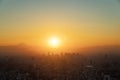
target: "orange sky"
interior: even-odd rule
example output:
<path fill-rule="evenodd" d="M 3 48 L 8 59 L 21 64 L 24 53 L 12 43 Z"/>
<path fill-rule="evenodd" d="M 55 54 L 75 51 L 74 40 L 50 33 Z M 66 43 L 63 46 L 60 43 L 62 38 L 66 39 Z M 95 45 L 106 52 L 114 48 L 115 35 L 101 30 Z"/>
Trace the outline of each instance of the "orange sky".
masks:
<path fill-rule="evenodd" d="M 115 0 L 109 0 L 108 2 L 104 2 L 104 0 L 97 1 L 91 0 L 91 2 L 89 1 L 82 1 L 74 0 L 68 1 L 70 0 L 58 1 L 53 1 L 55 0 L 47 1 L 49 0 L 43 1 L 42 0 L 36 1 L 31 1 L 33 0 L 25 1 L 21 1 L 7 0 L 5 1 L 1 1 L 0 8 L 0 33 L 0 45 L 11 45 L 23 43 L 30 45 L 36 45 L 41 47 L 44 48 L 48 47 L 48 40 L 53 36 L 55 36 L 59 38 L 61 42 L 60 47 L 61 48 L 76 48 L 88 46 L 105 45 L 119 45 L 120 43 L 120 15 L 120 7 L 117 1 Z M 109 2 L 111 4 L 106 4 Z"/>

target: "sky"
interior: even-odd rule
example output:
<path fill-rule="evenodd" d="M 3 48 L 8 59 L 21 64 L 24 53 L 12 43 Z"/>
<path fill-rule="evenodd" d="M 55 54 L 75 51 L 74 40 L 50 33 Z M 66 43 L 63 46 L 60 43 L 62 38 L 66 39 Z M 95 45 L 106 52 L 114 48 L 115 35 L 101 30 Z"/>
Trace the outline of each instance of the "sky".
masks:
<path fill-rule="evenodd" d="M 43 47 L 47 46 L 47 41 L 50 37 L 54 36 L 58 37 L 61 41 L 61 46 L 65 47 L 74 47 L 76 48 L 86 46 L 107 45 L 119 45 L 120 43 L 120 4 L 119 0 L 0 0 L 0 45 L 10 45 L 24 43 L 30 45 L 38 45 Z"/>

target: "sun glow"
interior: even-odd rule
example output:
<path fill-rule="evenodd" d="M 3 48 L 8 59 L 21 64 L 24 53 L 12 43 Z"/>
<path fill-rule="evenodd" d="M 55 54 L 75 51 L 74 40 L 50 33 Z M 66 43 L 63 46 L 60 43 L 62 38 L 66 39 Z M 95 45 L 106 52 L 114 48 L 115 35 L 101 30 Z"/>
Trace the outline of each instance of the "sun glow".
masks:
<path fill-rule="evenodd" d="M 60 40 L 56 37 L 52 37 L 51 39 L 50 37 L 49 44 L 50 46 L 55 48 L 59 46 L 60 44 Z"/>

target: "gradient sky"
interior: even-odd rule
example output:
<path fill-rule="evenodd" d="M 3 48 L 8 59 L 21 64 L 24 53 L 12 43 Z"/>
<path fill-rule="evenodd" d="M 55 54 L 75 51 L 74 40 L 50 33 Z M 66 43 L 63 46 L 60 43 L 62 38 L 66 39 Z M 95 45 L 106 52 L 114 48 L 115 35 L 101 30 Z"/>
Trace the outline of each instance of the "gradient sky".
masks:
<path fill-rule="evenodd" d="M 46 41 L 52 36 L 56 36 L 60 38 L 61 38 L 62 44 L 63 46 L 76 47 L 86 46 L 105 45 L 113 45 L 120 44 L 120 4 L 119 0 L 0 0 L 0 44 L 3 45 L 8 45 L 15 44 L 24 43 L 32 45 L 42 45 L 40 46 L 46 45 Z"/>

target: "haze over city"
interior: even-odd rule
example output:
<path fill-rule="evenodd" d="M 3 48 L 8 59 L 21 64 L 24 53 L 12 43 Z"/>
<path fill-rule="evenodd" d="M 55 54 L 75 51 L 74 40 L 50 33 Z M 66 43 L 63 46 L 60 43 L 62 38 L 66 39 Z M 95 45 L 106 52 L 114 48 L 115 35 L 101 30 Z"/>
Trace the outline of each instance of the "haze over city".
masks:
<path fill-rule="evenodd" d="M 120 80 L 120 0 L 0 0 L 0 80 Z"/>

